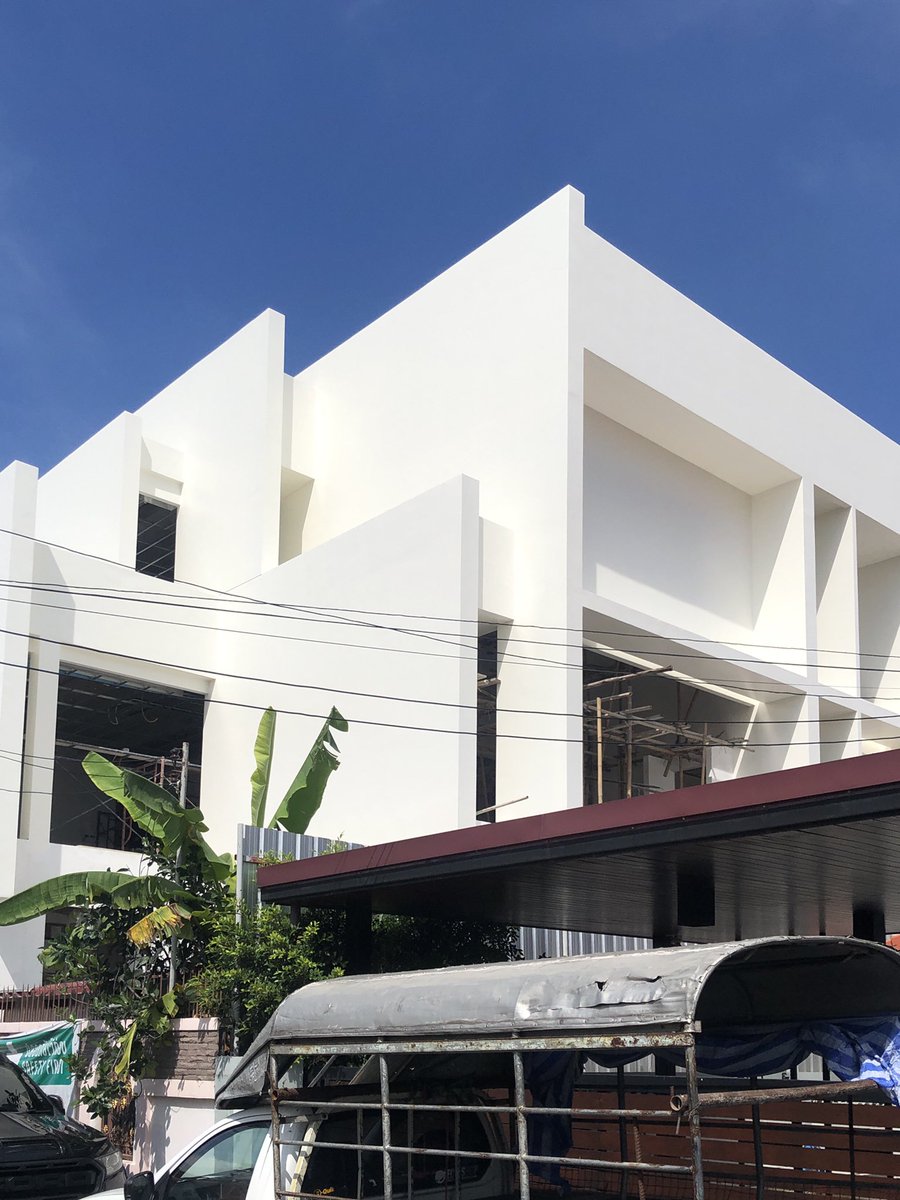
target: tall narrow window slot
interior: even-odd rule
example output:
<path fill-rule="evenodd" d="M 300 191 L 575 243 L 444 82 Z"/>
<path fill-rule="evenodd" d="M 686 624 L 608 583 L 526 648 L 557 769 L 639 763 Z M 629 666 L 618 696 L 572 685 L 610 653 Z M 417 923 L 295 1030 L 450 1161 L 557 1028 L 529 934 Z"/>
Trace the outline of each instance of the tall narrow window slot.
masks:
<path fill-rule="evenodd" d="M 175 576 L 175 555 L 177 507 L 164 501 L 143 496 L 139 496 L 136 555 L 136 571 L 172 582 Z"/>
<path fill-rule="evenodd" d="M 491 822 L 495 821 L 496 805 L 496 763 L 498 668 L 498 642 L 496 630 L 478 636 L 477 742 L 476 819 Z"/>

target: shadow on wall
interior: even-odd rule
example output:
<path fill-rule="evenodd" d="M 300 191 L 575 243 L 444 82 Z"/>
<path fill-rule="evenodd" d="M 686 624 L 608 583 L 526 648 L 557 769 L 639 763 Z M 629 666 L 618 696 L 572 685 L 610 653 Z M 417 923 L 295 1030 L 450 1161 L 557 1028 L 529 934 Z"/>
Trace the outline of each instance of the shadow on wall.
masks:
<path fill-rule="evenodd" d="M 158 1171 L 165 1162 L 178 1154 L 215 1121 L 214 1086 L 212 1081 L 144 1079 L 141 1086 L 141 1094 L 136 1097 L 133 1172 L 148 1170 Z"/>

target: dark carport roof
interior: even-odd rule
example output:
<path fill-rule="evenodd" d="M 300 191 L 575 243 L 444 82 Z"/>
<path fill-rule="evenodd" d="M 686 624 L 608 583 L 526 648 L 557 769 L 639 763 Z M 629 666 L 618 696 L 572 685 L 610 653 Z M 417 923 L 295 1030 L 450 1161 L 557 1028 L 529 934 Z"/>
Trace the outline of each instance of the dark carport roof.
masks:
<path fill-rule="evenodd" d="M 312 906 L 341 907 L 361 905 L 373 911 L 476 918 L 554 928 L 650 936 L 680 925 L 695 940 L 721 940 L 783 934 L 849 934 L 855 910 L 883 913 L 888 929 L 900 929 L 900 754 L 898 750 L 648 796 L 487 824 L 259 869 L 263 899 Z"/>

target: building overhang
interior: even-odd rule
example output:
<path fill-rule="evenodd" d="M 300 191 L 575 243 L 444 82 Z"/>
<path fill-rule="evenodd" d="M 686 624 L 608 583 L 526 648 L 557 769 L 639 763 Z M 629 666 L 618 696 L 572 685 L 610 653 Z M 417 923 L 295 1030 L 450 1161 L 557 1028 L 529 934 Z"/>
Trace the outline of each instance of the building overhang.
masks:
<path fill-rule="evenodd" d="M 856 915 L 871 913 L 890 930 L 900 929 L 900 758 L 899 750 L 861 757 L 419 837 L 259 869 L 262 899 L 306 907 L 364 908 L 376 912 L 479 919 L 543 927 L 651 937 L 681 936 L 696 942 L 785 934 L 850 934 Z"/>

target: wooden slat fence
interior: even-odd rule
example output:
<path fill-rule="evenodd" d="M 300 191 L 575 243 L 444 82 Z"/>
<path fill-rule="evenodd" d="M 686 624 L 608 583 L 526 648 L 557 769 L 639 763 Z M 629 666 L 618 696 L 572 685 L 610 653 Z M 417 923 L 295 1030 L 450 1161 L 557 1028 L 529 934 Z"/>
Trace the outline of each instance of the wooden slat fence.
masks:
<path fill-rule="evenodd" d="M 822 1200 L 900 1200 L 900 1110 L 887 1104 L 840 1101 L 799 1101 L 788 1099 L 758 1106 L 764 1197 L 817 1197 Z M 751 1200 L 757 1195 L 753 1114 L 750 1106 L 704 1110 L 701 1127 L 707 1199 L 746 1197 Z M 620 1172 L 575 1167 L 563 1173 L 576 1197 L 618 1196 L 646 1200 L 658 1197 L 670 1200 L 692 1196 L 690 1179 L 631 1174 L 623 1191 Z M 687 1120 L 649 1117 L 624 1121 L 628 1159 L 651 1163 L 689 1165 L 691 1152 Z M 615 1160 L 620 1159 L 620 1122 L 575 1115 L 571 1156 Z M 616 1091 L 585 1088 L 576 1092 L 576 1108 L 618 1107 Z M 625 1107 L 646 1110 L 667 1108 L 668 1093 L 627 1090 Z M 535 1179 L 535 1189 L 540 1192 L 548 1186 Z"/>

